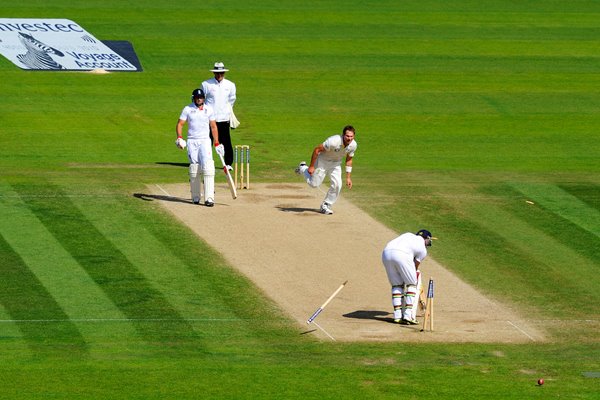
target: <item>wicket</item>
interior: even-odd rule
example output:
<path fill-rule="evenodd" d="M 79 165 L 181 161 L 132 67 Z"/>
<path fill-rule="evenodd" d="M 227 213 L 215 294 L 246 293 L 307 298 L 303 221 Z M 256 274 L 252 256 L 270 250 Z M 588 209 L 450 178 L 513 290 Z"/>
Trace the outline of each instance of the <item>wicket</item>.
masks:
<path fill-rule="evenodd" d="M 249 189 L 250 183 L 250 145 L 236 145 L 234 149 L 234 179 L 236 187 L 247 189 Z M 239 172 L 239 187 L 238 184 L 238 170 Z"/>
<path fill-rule="evenodd" d="M 307 321 L 307 325 L 313 322 L 316 317 L 320 314 L 327 305 L 344 287 L 347 283 L 347 279 L 343 284 L 342 283 L 335 292 L 319 307 Z"/>

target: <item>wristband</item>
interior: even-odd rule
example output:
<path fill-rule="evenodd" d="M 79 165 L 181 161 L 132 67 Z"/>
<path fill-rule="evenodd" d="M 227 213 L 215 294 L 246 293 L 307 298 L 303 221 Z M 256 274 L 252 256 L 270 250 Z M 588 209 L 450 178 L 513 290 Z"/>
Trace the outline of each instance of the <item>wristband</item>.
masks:
<path fill-rule="evenodd" d="M 351 173 L 352 171 L 352 167 L 350 166 L 346 166 L 345 168 L 345 172 L 347 173 Z"/>

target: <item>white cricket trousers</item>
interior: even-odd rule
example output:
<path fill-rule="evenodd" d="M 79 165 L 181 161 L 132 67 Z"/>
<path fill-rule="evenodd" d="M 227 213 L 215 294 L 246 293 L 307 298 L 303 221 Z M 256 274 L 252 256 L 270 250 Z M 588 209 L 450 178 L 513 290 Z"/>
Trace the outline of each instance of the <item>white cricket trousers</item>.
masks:
<path fill-rule="evenodd" d="M 385 248 L 382 254 L 382 262 L 386 270 L 387 276 L 389 281 L 392 286 L 392 303 L 394 310 L 394 319 L 397 320 L 403 319 L 408 320 L 415 320 L 415 311 L 414 306 L 416 299 L 417 286 L 418 282 L 417 277 L 417 273 L 414 262 L 411 256 L 401 251 L 390 248 Z"/>
<path fill-rule="evenodd" d="M 200 164 L 201 167 L 205 162 L 209 160 L 213 160 L 212 150 L 212 146 L 210 138 L 206 138 L 204 139 L 188 139 L 187 141 L 188 157 L 190 164 Z"/>
<path fill-rule="evenodd" d="M 200 201 L 200 184 L 199 173 L 202 174 L 204 186 L 204 195 L 205 201 L 214 201 L 214 185 L 215 169 L 212 151 L 212 144 L 209 137 L 202 139 L 187 139 L 188 158 L 190 163 L 189 170 L 192 199 L 195 201 Z"/>
<path fill-rule="evenodd" d="M 411 256 L 399 250 L 389 249 L 385 248 L 382 254 L 382 262 L 386 270 L 387 276 L 389 281 L 392 286 L 411 285 L 417 285 L 417 276 L 414 261 Z"/>
<path fill-rule="evenodd" d="M 333 205 L 337 200 L 341 192 L 342 186 L 342 175 L 340 161 L 325 161 L 318 158 L 313 175 L 308 174 L 308 168 L 304 169 L 304 176 L 308 185 L 314 188 L 319 187 L 328 175 L 330 181 L 330 187 L 326 194 L 324 201 L 331 205 Z"/>

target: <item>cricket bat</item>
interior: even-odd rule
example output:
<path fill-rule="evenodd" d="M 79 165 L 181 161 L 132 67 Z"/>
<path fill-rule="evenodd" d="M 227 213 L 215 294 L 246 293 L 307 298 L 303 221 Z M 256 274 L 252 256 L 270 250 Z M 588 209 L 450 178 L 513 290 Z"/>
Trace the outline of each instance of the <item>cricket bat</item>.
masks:
<path fill-rule="evenodd" d="M 228 185 L 229 186 L 232 198 L 235 199 L 237 198 L 237 191 L 233 179 L 231 175 L 228 167 L 225 163 L 223 155 L 219 154 L 222 164 L 224 173 L 225 173 Z"/>

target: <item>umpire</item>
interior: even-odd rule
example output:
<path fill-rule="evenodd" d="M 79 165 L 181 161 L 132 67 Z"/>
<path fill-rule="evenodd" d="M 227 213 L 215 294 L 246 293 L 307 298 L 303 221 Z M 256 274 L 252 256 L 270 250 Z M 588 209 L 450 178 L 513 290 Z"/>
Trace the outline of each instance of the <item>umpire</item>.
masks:
<path fill-rule="evenodd" d="M 203 81 L 201 87 L 206 96 L 206 104 L 213 108 L 217 125 L 219 141 L 223 145 L 225 150 L 224 159 L 227 165 L 233 165 L 233 149 L 230 134 L 230 125 L 231 111 L 236 99 L 236 85 L 231 81 L 225 78 L 225 73 L 229 71 L 222 62 L 216 62 L 210 71 L 214 73 L 214 78 Z M 211 131 L 211 140 L 213 139 Z"/>

